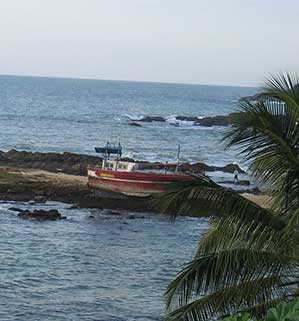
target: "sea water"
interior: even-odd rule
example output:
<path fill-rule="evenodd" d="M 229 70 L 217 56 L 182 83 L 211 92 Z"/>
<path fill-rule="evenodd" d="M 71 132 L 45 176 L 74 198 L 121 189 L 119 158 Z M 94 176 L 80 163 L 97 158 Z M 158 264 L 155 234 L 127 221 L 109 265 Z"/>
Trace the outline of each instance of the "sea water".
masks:
<path fill-rule="evenodd" d="M 180 218 L 173 224 L 167 216 L 148 213 L 111 213 L 106 210 L 70 209 L 71 205 L 51 202 L 43 204 L 13 203 L 2 201 L 0 207 L 0 320 L 72 320 L 137 321 L 162 320 L 164 313 L 164 292 L 169 282 L 194 255 L 198 241 L 208 226 L 207 220 L 199 218 Z M 0 149 L 5 151 L 14 148 L 20 150 L 48 152 L 70 152 L 94 154 L 93 147 L 105 144 L 108 140 L 122 143 L 126 155 L 138 159 L 154 161 L 175 161 L 177 145 L 181 145 L 182 159 L 190 161 L 204 161 L 210 164 L 221 165 L 240 159 L 235 151 L 226 151 L 222 139 L 227 129 L 220 127 L 205 127 L 195 126 L 190 122 L 180 122 L 180 127 L 170 126 L 176 115 L 196 116 L 200 117 L 227 114 L 235 110 L 239 97 L 255 94 L 256 88 L 250 88 L 109 81 L 0 76 Z M 55 222 L 34 222 L 20 220 L 10 207 L 18 207 L 22 209 L 58 209 L 68 219 Z M 142 123 L 142 127 L 134 127 L 127 125 L 131 120 L 154 115 L 163 116 L 167 121 L 163 123 Z"/>
<path fill-rule="evenodd" d="M 142 160 L 157 161 L 175 161 L 179 143 L 181 147 L 181 154 L 182 160 L 191 161 L 203 161 L 213 164 L 222 165 L 237 160 L 237 156 L 231 151 L 225 151 L 222 139 L 227 129 L 222 127 L 210 127 L 194 126 L 192 122 L 183 121 L 179 123 L 179 127 L 171 126 L 177 115 L 202 117 L 228 114 L 236 109 L 239 98 L 256 93 L 256 88 L 213 86 L 132 82 L 24 77 L 0 76 L 0 149 L 5 150 L 14 149 L 47 152 L 70 152 L 94 154 L 94 146 L 103 146 L 108 141 L 121 142 L 124 149 L 124 155 Z M 163 117 L 168 121 L 162 122 L 142 123 L 142 127 L 135 127 L 127 125 L 131 120 L 154 115 Z"/>

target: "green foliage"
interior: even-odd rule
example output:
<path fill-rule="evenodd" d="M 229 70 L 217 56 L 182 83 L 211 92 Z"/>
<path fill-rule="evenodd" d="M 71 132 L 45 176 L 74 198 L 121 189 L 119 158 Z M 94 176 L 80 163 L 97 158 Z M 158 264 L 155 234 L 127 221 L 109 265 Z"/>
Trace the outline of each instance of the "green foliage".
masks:
<path fill-rule="evenodd" d="M 276 306 L 268 310 L 268 311 L 264 319 L 259 321 L 298 321 L 299 319 L 299 300 L 293 300 L 295 301 L 287 302 L 282 302 Z M 244 313 L 246 314 L 239 314 L 227 317 L 221 320 L 222 321 L 248 321 L 252 320 L 249 313 Z"/>
<path fill-rule="evenodd" d="M 283 302 L 278 305 L 275 308 L 271 308 L 268 312 L 265 318 L 265 321 L 298 321 L 299 319 L 299 300 L 295 300 L 295 301 L 287 303 Z"/>
<path fill-rule="evenodd" d="M 249 321 L 250 319 L 250 314 L 248 313 L 246 313 L 242 315 L 237 315 L 228 317 L 221 320 L 222 321 Z"/>
<path fill-rule="evenodd" d="M 212 227 L 200 241 L 194 258 L 178 275 L 170 284 L 166 292 L 167 321 L 205 321 L 245 312 L 258 319 L 264 318 L 268 309 L 286 299 L 296 298 L 296 288 L 299 284 L 299 118 L 299 87 L 297 78 L 290 75 L 277 75 L 267 82 L 263 91 L 252 100 L 248 99 L 240 102 L 239 111 L 233 118 L 234 125 L 226 137 L 229 146 L 238 146 L 245 160 L 250 162 L 250 170 L 253 176 L 268 187 L 275 201 L 272 209 L 264 209 L 234 192 L 218 185 L 210 179 L 202 175 L 192 181 L 173 186 L 170 190 L 156 200 L 162 211 L 173 214 L 174 219 L 178 214 L 201 213 L 200 206 L 204 203 L 213 214 L 211 220 Z"/>

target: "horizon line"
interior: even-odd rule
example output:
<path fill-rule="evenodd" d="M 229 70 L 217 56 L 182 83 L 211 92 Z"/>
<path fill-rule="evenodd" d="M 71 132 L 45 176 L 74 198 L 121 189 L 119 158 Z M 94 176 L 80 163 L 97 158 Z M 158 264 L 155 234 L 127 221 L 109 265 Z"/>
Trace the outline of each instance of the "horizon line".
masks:
<path fill-rule="evenodd" d="M 98 78 L 82 77 L 60 76 L 53 76 L 37 75 L 15 74 L 4 74 L 0 73 L 0 77 L 4 76 L 9 77 L 17 77 L 38 78 L 60 79 L 79 80 L 100 81 L 130 82 L 137 83 L 161 84 L 174 85 L 178 85 L 199 86 L 206 86 L 231 87 L 252 88 L 258 88 L 258 86 L 240 85 L 223 85 L 212 83 L 208 83 L 204 84 L 200 83 L 191 83 L 185 82 L 187 83 L 181 82 L 163 81 L 141 80 L 116 79 L 104 78 Z"/>

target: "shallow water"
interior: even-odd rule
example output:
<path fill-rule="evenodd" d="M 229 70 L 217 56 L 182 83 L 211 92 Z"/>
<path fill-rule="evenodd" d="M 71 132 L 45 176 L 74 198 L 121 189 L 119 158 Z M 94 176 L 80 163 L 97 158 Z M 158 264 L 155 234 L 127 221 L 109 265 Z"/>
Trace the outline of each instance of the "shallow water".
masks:
<path fill-rule="evenodd" d="M 168 217 L 150 214 L 136 214 L 136 219 L 131 219 L 126 212 L 123 216 L 110 214 L 104 210 L 84 210 L 68 209 L 71 205 L 51 202 L 46 204 L 31 205 L 24 203 L 13 203 L 1 202 L 0 207 L 0 225 L 1 233 L 0 256 L 0 320 L 67 320 L 140 321 L 161 320 L 164 312 L 163 294 L 169 282 L 184 264 L 191 259 L 200 236 L 208 225 L 205 219 L 179 218 L 175 224 L 171 223 Z M 55 222 L 36 222 L 17 219 L 17 212 L 9 211 L 9 207 L 30 208 L 57 208 L 69 219 Z M 95 218 L 88 218 L 91 214 Z"/>

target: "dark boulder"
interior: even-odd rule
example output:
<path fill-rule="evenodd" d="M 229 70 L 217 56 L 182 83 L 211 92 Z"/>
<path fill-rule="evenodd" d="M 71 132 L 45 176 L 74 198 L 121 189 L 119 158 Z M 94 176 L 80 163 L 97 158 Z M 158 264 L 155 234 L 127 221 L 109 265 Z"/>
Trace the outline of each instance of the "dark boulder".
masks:
<path fill-rule="evenodd" d="M 145 122 L 166 122 L 166 121 L 163 117 L 159 116 L 146 116 L 144 117 L 138 121 Z"/>
<path fill-rule="evenodd" d="M 86 169 L 88 165 L 96 165 L 100 164 L 102 159 L 100 157 L 85 155 L 69 153 L 70 152 L 58 153 L 49 153 L 29 152 L 23 151 L 11 150 L 7 152 L 0 154 L 0 162 L 6 164 L 10 166 L 14 166 L 26 168 L 32 168 L 45 170 L 50 171 L 55 173 L 60 171 L 68 174 L 81 175 L 86 175 Z"/>
<path fill-rule="evenodd" d="M 220 116 L 206 117 L 199 119 L 194 122 L 194 125 L 201 126 L 211 127 L 212 126 L 227 126 L 231 125 L 232 121 L 232 119 L 230 115 L 226 116 Z"/>
<path fill-rule="evenodd" d="M 129 162 L 135 162 L 135 160 L 129 157 L 125 157 L 120 159 L 122 160 L 120 161 Z"/>
<path fill-rule="evenodd" d="M 233 118 L 239 113 L 235 112 L 224 116 L 223 115 L 219 116 L 214 116 L 199 118 L 195 121 L 194 120 L 194 125 L 199 126 L 204 126 L 208 127 L 215 126 L 231 126 L 233 123 Z"/>
<path fill-rule="evenodd" d="M 180 116 L 176 116 L 176 120 L 185 121 L 191 121 L 195 122 L 199 120 L 199 118 L 195 116 L 182 116 L 178 115 Z"/>
<path fill-rule="evenodd" d="M 5 153 L 4 152 L 0 152 L 0 162 L 8 162 L 8 160 L 5 156 Z"/>
<path fill-rule="evenodd" d="M 26 211 L 24 210 L 19 208 L 13 207 L 9 207 L 11 208 L 7 208 L 11 211 L 19 212 L 20 213 Z"/>
<path fill-rule="evenodd" d="M 228 180 L 230 181 L 223 181 L 218 183 L 225 184 L 231 184 L 243 186 L 248 186 L 250 185 L 250 181 L 248 180 L 240 180 L 236 182 L 232 181 Z"/>
<path fill-rule="evenodd" d="M 43 210 L 36 210 L 32 211 L 26 210 L 18 214 L 18 218 L 19 217 L 23 219 L 32 220 L 44 221 L 49 220 L 53 221 L 58 220 L 64 219 L 67 217 L 63 217 L 57 210 L 51 210 L 47 211 Z"/>
<path fill-rule="evenodd" d="M 138 123 L 134 122 L 131 122 L 127 124 L 130 126 L 138 127 L 142 127 L 142 125 Z"/>
<path fill-rule="evenodd" d="M 228 164 L 222 167 L 220 167 L 220 170 L 223 172 L 234 173 L 235 169 L 236 170 L 240 173 L 245 173 L 245 171 L 240 168 L 237 164 L 233 164 L 231 163 L 229 164 Z"/>
<path fill-rule="evenodd" d="M 183 163 L 180 167 L 181 170 L 181 167 L 183 171 L 190 171 L 195 173 L 200 172 L 210 172 L 219 171 L 229 173 L 234 173 L 235 169 L 236 170 L 240 173 L 244 173 L 246 172 L 242 169 L 236 164 L 231 163 L 224 166 L 218 166 L 208 165 L 204 163 L 200 162 L 192 164 L 187 163 Z"/>

